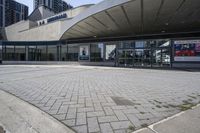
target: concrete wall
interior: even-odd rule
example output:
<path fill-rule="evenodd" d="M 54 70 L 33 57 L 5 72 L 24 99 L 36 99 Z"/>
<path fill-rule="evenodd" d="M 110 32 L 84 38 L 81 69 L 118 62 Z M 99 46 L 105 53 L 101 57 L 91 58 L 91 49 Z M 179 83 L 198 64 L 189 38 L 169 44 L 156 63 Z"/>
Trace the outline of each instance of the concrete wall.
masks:
<path fill-rule="evenodd" d="M 40 7 L 34 10 L 29 17 L 29 20 L 34 21 L 36 21 L 47 18 L 51 16 L 55 15 L 55 13 L 47 8 L 43 6 L 40 6 Z"/>
<path fill-rule="evenodd" d="M 10 41 L 48 41 L 59 40 L 60 30 L 60 21 L 54 22 L 56 23 L 51 23 L 47 25 L 39 26 L 41 27 L 35 27 L 30 29 L 28 29 L 34 25 L 34 22 L 27 21 L 25 22 L 21 22 L 17 24 L 7 27 L 6 26 L 6 31 L 7 39 Z M 36 23 L 35 23 L 36 25 L 38 24 Z"/>
<path fill-rule="evenodd" d="M 20 21 L 20 22 L 7 27 L 6 28 L 6 34 L 8 41 L 55 41 L 60 40 L 60 38 L 62 34 L 61 29 L 64 27 L 60 25 L 63 24 L 69 24 L 67 23 L 63 23 L 63 21 L 71 21 L 71 19 L 69 19 L 64 20 L 60 20 L 47 24 L 39 26 L 36 25 L 38 25 L 37 22 L 29 21 Z M 81 13 L 91 6 L 87 5 L 88 6 L 82 6 L 71 10 L 65 11 L 68 13 L 69 17 L 73 17 Z"/>

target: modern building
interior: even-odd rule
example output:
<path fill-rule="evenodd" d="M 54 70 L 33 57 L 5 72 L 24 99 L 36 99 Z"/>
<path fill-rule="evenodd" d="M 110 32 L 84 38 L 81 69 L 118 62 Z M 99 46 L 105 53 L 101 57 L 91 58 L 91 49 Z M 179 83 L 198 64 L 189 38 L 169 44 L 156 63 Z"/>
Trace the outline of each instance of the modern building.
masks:
<path fill-rule="evenodd" d="M 13 24 L 22 20 L 26 20 L 28 16 L 28 7 L 24 5 L 13 0 L 0 0 L 0 27 L 5 27 Z"/>
<path fill-rule="evenodd" d="M 65 1 L 61 0 L 34 0 L 34 6 L 36 10 L 39 6 L 40 6 L 42 5 L 47 7 L 56 13 L 58 13 L 64 11 L 65 11 L 72 8 L 72 7 L 71 5 L 66 3 Z"/>
<path fill-rule="evenodd" d="M 174 67 L 185 67 L 200 68 L 200 0 L 105 0 L 95 5 L 85 5 L 52 15 L 50 13 L 44 6 L 31 14 L 31 20 L 22 21 L 16 24 L 6 27 L 5 32 L 7 40 L 1 42 L 2 46 L 3 63 L 50 63 L 54 62 L 64 63 L 73 62 L 82 64 L 105 65 L 127 67 L 169 68 Z"/>
<path fill-rule="evenodd" d="M 0 27 L 5 27 L 5 0 L 0 0 Z"/>

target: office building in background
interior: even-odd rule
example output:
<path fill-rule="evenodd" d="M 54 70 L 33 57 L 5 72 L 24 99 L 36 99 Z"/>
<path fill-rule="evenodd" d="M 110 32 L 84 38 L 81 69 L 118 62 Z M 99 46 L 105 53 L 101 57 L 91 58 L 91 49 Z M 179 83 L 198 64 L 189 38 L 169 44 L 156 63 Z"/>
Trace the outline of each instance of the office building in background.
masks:
<path fill-rule="evenodd" d="M 58 13 L 64 11 L 65 11 L 72 8 L 72 6 L 64 1 L 60 0 L 34 0 L 34 7 L 35 9 L 42 5 L 47 7 L 56 13 Z"/>
<path fill-rule="evenodd" d="M 13 0 L 0 0 L 0 27 L 5 27 L 13 24 L 22 20 L 26 20 L 28 17 L 28 7 L 24 5 Z"/>

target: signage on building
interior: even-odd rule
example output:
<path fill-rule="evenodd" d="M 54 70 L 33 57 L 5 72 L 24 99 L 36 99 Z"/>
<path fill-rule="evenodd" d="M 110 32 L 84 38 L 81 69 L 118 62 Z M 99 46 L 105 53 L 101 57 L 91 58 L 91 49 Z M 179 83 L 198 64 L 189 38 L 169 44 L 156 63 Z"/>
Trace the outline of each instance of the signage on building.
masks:
<path fill-rule="evenodd" d="M 80 60 L 89 60 L 89 46 L 80 46 L 79 59 Z"/>
<path fill-rule="evenodd" d="M 67 14 L 65 13 L 61 14 L 50 18 L 48 20 L 47 18 L 47 23 L 55 21 L 60 19 L 67 18 Z"/>
<path fill-rule="evenodd" d="M 174 61 L 183 61 L 187 62 L 190 61 L 194 62 L 198 61 L 199 63 L 200 59 L 200 40 L 182 40 L 180 41 L 174 41 Z"/>

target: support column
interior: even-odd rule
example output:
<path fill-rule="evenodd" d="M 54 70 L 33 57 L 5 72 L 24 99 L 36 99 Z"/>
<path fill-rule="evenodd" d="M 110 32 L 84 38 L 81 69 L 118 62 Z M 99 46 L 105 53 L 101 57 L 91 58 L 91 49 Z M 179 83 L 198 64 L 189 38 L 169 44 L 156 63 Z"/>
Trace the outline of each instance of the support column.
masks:
<path fill-rule="evenodd" d="M 25 50 L 26 54 L 25 52 L 26 56 L 25 61 L 26 61 L 30 60 L 28 58 L 28 54 L 29 50 L 28 46 L 25 46 Z"/>

